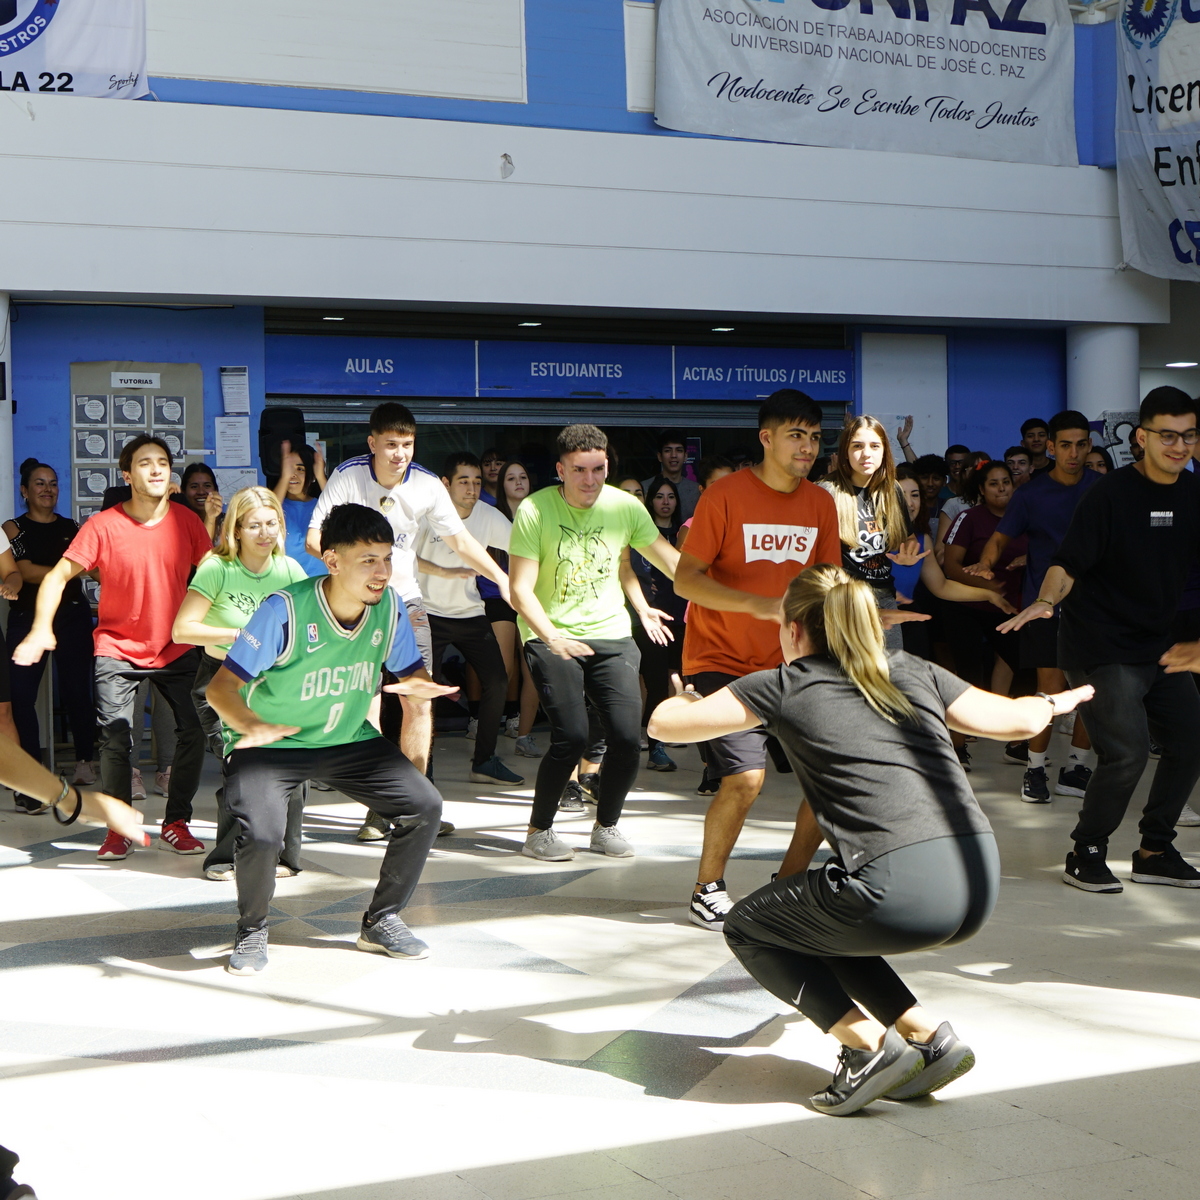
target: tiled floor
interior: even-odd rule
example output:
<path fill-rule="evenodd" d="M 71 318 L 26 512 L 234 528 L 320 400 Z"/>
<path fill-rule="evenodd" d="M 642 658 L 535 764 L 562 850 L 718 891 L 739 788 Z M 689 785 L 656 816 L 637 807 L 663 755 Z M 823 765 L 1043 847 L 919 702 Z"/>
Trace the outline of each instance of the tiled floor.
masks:
<path fill-rule="evenodd" d="M 1200 892 L 1132 885 L 1121 895 L 1090 895 L 1063 886 L 1058 876 L 1077 801 L 1030 807 L 1016 800 L 1020 772 L 991 745 L 976 746 L 973 782 L 999 834 L 1006 876 L 996 917 L 970 944 L 900 960 L 905 976 L 931 1009 L 952 1019 L 980 1056 L 977 1069 L 933 1100 L 877 1104 L 852 1119 L 822 1118 L 804 1105 L 834 1062 L 833 1044 L 757 988 L 732 961 L 721 938 L 685 923 L 704 811 L 694 750 L 679 750 L 677 774 L 643 773 L 622 825 L 639 849 L 632 862 L 581 854 L 572 864 L 539 864 L 517 856 L 531 793 L 479 789 L 466 783 L 466 742 L 448 737 L 438 743 L 437 772 L 458 836 L 440 840 L 408 917 L 433 946 L 429 961 L 403 964 L 356 951 L 353 938 L 382 850 L 353 841 L 363 810 L 336 794 L 315 793 L 306 824 L 305 872 L 277 888 L 269 974 L 242 981 L 222 971 L 235 916 L 234 886 L 199 879 L 199 860 L 146 850 L 119 864 L 97 864 L 98 831 L 59 830 L 49 819 L 0 814 L 0 1136 L 24 1157 L 17 1177 L 35 1184 L 41 1200 L 301 1200 L 523 1200 L 569 1196 L 591 1200 L 840 1200 L 921 1195 L 925 1200 L 1180 1199 L 1200 1193 Z M 789 777 L 772 776 L 727 875 L 737 895 L 766 882 L 786 843 L 797 797 Z M 1114 866 L 1125 878 L 1136 835 L 1131 820 L 1114 842 Z M 559 827 L 583 847 L 591 816 Z M 1200 855 L 1200 829 L 1180 833 L 1184 853 Z M 210 774 L 198 812 L 212 817 Z M 536 762 L 509 758 L 531 781 Z M 147 815 L 161 818 L 162 798 L 150 798 Z"/>

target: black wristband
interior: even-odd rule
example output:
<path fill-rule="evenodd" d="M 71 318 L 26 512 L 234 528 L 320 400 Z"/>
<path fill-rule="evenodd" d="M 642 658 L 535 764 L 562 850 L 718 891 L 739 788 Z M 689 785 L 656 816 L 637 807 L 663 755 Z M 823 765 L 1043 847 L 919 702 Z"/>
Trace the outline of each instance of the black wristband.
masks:
<path fill-rule="evenodd" d="M 76 799 L 76 805 L 74 810 L 70 817 L 64 819 L 60 814 L 57 805 L 52 805 L 52 810 L 55 820 L 61 825 L 65 826 L 73 824 L 79 817 L 81 812 L 83 803 L 81 793 L 78 787 L 72 786 L 71 790 L 75 791 Z"/>

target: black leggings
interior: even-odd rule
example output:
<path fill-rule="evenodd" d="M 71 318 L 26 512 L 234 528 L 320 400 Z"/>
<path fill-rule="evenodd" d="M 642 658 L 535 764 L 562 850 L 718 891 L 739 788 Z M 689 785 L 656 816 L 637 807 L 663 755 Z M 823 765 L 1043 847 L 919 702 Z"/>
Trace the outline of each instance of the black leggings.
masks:
<path fill-rule="evenodd" d="M 850 874 L 837 859 L 767 885 L 735 905 L 724 922 L 725 939 L 748 973 L 761 985 L 827 1031 L 856 1004 L 888 1027 L 917 1000 L 882 956 L 965 942 L 982 928 L 995 906 L 1001 872 L 994 835 L 988 833 L 943 837 L 903 847 L 880 856 Z"/>

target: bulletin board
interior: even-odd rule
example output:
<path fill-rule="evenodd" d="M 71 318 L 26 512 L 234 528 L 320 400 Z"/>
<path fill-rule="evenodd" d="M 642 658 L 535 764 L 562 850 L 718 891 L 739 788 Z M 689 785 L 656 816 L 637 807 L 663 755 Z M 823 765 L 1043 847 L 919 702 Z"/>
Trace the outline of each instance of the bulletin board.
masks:
<path fill-rule="evenodd" d="M 199 364 L 109 361 L 71 364 L 72 460 L 73 518 L 80 524 L 100 509 L 105 488 L 124 483 L 118 464 L 123 445 L 140 434 L 151 433 L 163 439 L 172 451 L 176 483 L 188 462 L 205 461 L 203 373 Z"/>

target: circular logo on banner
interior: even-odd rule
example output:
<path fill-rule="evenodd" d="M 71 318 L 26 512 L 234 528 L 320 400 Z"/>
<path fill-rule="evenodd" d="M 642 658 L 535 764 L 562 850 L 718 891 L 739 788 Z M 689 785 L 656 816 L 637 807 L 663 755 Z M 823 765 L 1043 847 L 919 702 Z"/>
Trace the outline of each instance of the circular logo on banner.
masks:
<path fill-rule="evenodd" d="M 170 421 L 178 421 L 182 415 L 182 408 L 178 402 L 169 400 L 163 404 L 161 410 L 163 418 Z"/>
<path fill-rule="evenodd" d="M 59 0 L 0 0 L 0 57 L 24 50 L 42 35 L 59 9 Z"/>
<path fill-rule="evenodd" d="M 140 401 L 126 399 L 122 405 L 122 414 L 127 420 L 134 421 L 141 420 L 143 413 L 142 405 Z"/>
<path fill-rule="evenodd" d="M 88 419 L 93 420 L 101 420 L 105 415 L 105 406 L 103 402 L 98 400 L 89 400 L 84 405 L 84 412 Z"/>
<path fill-rule="evenodd" d="M 106 449 L 106 441 L 104 437 L 98 434 L 91 434 L 86 437 L 85 442 L 85 447 L 88 453 L 97 456 L 101 455 Z"/>
<path fill-rule="evenodd" d="M 99 495 L 103 493 L 108 486 L 108 477 L 104 474 L 98 472 L 94 472 L 86 475 L 86 484 L 89 492 Z"/>
<path fill-rule="evenodd" d="M 1121 17 L 1122 26 L 1129 41 L 1137 48 L 1156 46 L 1169 29 L 1177 12 L 1178 0 L 1126 0 Z"/>

